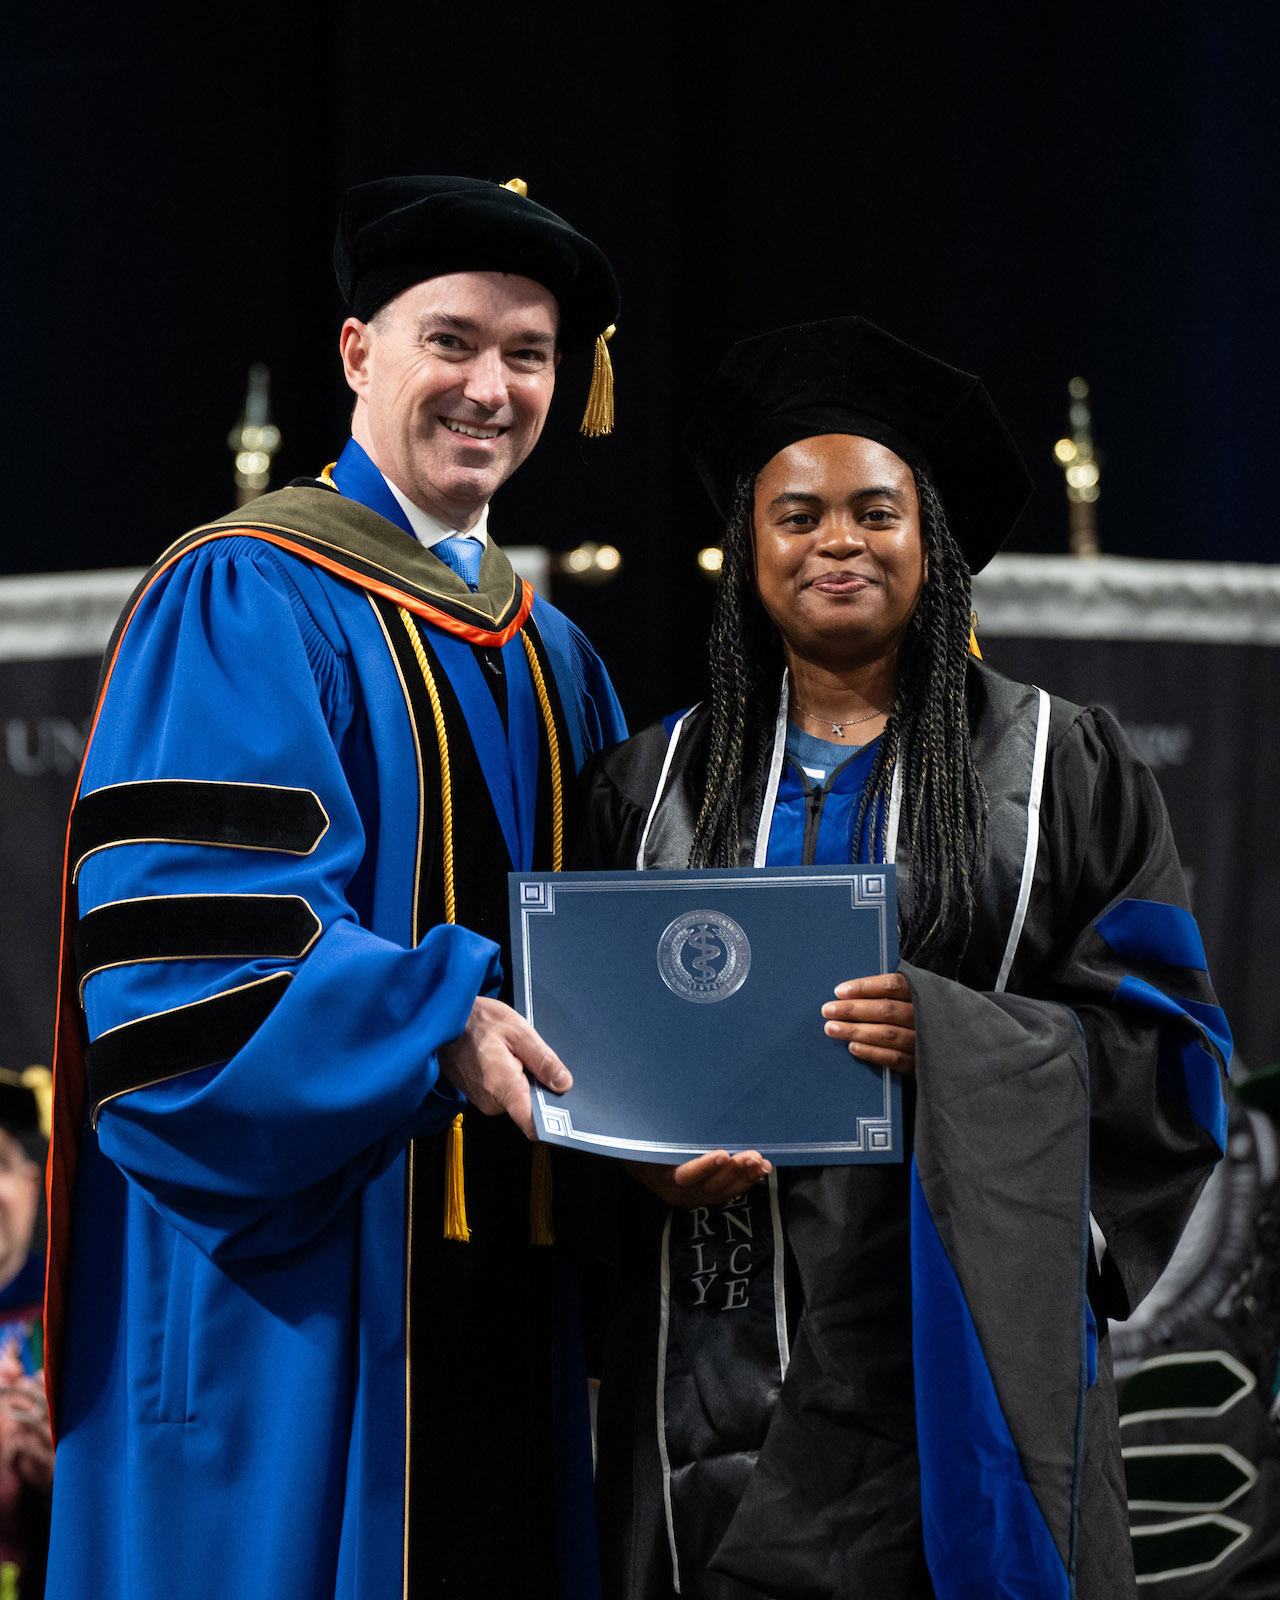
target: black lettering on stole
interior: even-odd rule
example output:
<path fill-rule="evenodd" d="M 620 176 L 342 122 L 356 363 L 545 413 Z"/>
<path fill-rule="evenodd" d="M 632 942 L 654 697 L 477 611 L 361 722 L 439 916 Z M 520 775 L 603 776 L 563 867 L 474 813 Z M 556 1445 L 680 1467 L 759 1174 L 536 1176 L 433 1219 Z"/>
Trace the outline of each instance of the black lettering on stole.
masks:
<path fill-rule="evenodd" d="M 763 1441 L 782 1381 L 777 1333 L 779 1310 L 775 1294 L 775 1237 L 769 1186 L 761 1183 L 731 1204 L 672 1211 L 668 1248 L 668 1304 L 663 1383 L 663 1418 L 675 1533 L 681 1556 L 697 1565 L 708 1558 L 717 1535 L 705 1519 L 707 1504 L 734 1505 Z"/>

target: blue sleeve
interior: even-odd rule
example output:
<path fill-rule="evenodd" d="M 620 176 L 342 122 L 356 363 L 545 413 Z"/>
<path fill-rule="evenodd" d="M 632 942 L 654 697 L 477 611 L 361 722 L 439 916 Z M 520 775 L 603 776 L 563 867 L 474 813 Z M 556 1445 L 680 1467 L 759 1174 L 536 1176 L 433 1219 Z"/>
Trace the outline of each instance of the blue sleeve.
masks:
<path fill-rule="evenodd" d="M 318 935 L 299 959 L 136 960 L 89 977 L 84 995 L 90 1040 L 134 1020 L 179 1008 L 283 970 L 292 975 L 275 1007 L 230 1060 L 132 1090 L 104 1104 L 96 1129 L 101 1148 L 179 1229 L 212 1256 L 254 1256 L 292 1248 L 318 1232 L 357 1189 L 386 1167 L 413 1136 L 442 1126 L 458 1107 L 452 1086 L 438 1080 L 437 1049 L 462 1031 L 477 993 L 497 987 L 497 946 L 463 928 L 444 925 L 410 949 L 370 931 L 371 856 L 377 827 L 375 757 L 360 707 L 357 669 L 319 580 L 253 541 L 225 540 L 187 556 L 147 593 L 120 649 L 87 759 L 81 794 L 122 783 L 171 778 L 281 786 L 315 792 L 329 823 L 311 854 L 154 841 L 115 845 L 86 859 L 78 883 L 79 913 L 120 900 L 173 895 L 287 895 L 302 897 L 318 919 Z M 416 796 L 382 795 L 381 804 L 416 805 Z"/>
<path fill-rule="evenodd" d="M 580 770 L 592 754 L 627 737 L 625 718 L 605 666 L 580 629 L 548 603 L 537 598 L 532 615 L 552 661 L 557 687 L 573 741 L 575 770 Z"/>
<path fill-rule="evenodd" d="M 571 625 L 571 630 L 579 660 L 579 671 L 585 687 L 585 696 L 593 712 L 590 727 L 590 748 L 584 752 L 584 757 L 626 739 L 628 731 L 623 711 L 604 664 L 581 632 Z"/>

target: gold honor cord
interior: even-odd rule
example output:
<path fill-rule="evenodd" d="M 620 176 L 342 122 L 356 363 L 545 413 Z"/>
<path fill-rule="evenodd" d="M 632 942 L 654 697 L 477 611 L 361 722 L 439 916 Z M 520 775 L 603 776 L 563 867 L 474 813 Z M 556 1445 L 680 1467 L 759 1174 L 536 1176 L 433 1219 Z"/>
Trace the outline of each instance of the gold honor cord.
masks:
<path fill-rule="evenodd" d="M 551 771 L 552 793 L 552 871 L 559 872 L 563 867 L 563 797 L 558 738 L 549 697 L 540 663 L 528 634 L 521 634 L 547 736 Z"/>
<path fill-rule="evenodd" d="M 438 746 L 441 777 L 442 831 L 445 918 L 450 924 L 456 922 L 456 902 L 454 885 L 452 796 L 447 734 L 438 690 L 416 624 L 405 608 L 397 608 L 420 668 L 432 708 Z M 547 737 L 552 790 L 552 870 L 563 869 L 563 788 L 558 737 L 549 696 L 539 660 L 527 634 L 521 634 Z M 466 1215 L 463 1149 L 463 1118 L 460 1112 L 452 1121 L 447 1138 L 444 1237 L 461 1242 L 469 1242 L 471 1234 Z M 533 1245 L 549 1245 L 554 1242 L 549 1151 L 545 1145 L 536 1144 L 532 1156 L 530 1200 L 530 1238 Z"/>
<path fill-rule="evenodd" d="M 441 782 L 444 909 L 445 919 L 449 924 L 457 921 L 454 879 L 452 795 L 447 733 L 438 690 L 415 621 L 405 608 L 397 607 L 422 675 L 431 705 L 438 747 Z M 463 1116 L 460 1111 L 453 1119 L 447 1136 L 445 1200 L 443 1228 L 444 1238 L 468 1243 L 471 1236 L 466 1214 L 463 1169 Z"/>

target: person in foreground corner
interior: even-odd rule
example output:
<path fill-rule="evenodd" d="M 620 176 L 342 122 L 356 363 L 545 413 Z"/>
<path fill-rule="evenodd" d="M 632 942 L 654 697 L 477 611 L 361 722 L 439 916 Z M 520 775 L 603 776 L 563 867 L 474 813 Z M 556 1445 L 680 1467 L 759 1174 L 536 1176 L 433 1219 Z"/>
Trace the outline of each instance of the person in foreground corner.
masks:
<path fill-rule="evenodd" d="M 1135 1592 L 1106 1331 L 1155 1281 L 1223 1144 L 1230 1034 L 1216 1005 L 1159 792 L 1111 717 L 1002 678 L 971 649 L 970 579 L 1005 539 L 1030 490 L 1025 470 L 981 383 L 854 317 L 779 330 L 735 345 L 713 382 L 692 432 L 693 457 L 726 523 L 723 573 L 712 632 L 709 699 L 596 758 L 577 866 L 661 868 L 895 861 L 899 886 L 901 969 L 814 997 L 814 1021 L 859 1059 L 904 1073 L 909 1163 L 775 1170 L 755 1152 L 713 1152 L 678 1168 L 633 1167 L 630 1270 L 609 1335 L 600 1401 L 598 1495 L 605 1594 L 630 1600 L 875 1596 L 875 1600 L 1111 1600 Z M 1099 1264 L 1090 1241 L 1090 1210 L 1107 1244 Z"/>
<path fill-rule="evenodd" d="M 559 865 L 577 767 L 625 730 L 604 668 L 579 631 L 521 582 L 487 533 L 488 501 L 539 440 L 562 350 L 588 348 L 617 314 L 616 280 L 600 249 L 515 187 L 456 177 L 401 177 L 358 186 L 345 198 L 334 258 L 349 314 L 339 344 L 355 402 L 351 437 L 336 464 L 177 540 L 142 581 L 111 643 L 70 829 L 52 1160 L 47 1372 L 58 1444 L 48 1594 L 56 1600 L 285 1599 L 590 1595 L 595 1590 L 587 1403 L 571 1267 L 549 1248 L 548 1176 L 532 1158 L 529 1077 L 563 1089 L 568 1070 L 502 998 L 508 868 Z"/>

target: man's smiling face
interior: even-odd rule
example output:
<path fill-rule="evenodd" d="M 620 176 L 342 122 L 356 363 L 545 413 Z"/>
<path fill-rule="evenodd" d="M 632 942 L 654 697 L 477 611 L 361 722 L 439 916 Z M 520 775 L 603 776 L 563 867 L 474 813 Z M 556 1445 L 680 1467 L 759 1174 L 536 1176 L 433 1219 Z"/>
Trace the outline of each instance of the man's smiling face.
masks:
<path fill-rule="evenodd" d="M 558 310 L 552 293 L 533 280 L 496 271 L 454 273 L 428 279 L 400 293 L 366 324 L 348 317 L 339 340 L 347 381 L 358 398 L 351 432 L 382 472 L 407 498 L 443 523 L 462 530 L 473 525 L 489 498 L 531 451 L 542 430 L 554 388 Z"/>

